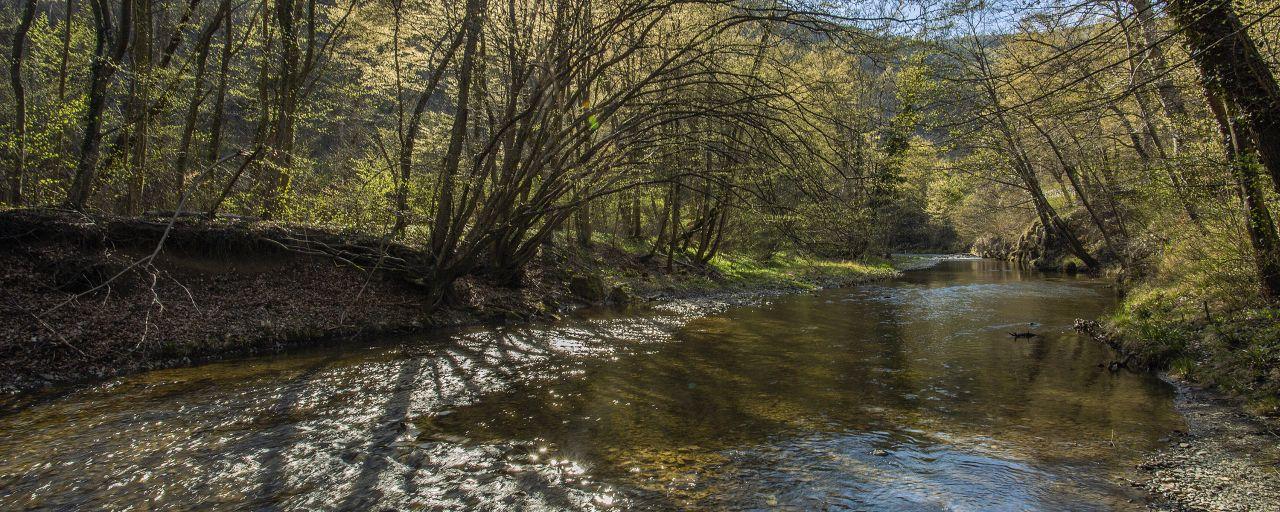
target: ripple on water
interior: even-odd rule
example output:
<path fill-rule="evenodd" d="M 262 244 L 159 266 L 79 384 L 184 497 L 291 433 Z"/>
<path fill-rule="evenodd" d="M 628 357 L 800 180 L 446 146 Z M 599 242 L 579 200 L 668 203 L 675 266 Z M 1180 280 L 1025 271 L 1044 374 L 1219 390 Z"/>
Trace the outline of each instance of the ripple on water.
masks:
<path fill-rule="evenodd" d="M 990 261 L 953 261 L 888 283 L 775 299 L 750 307 L 734 307 L 730 301 L 677 303 L 655 312 L 627 317 L 602 313 L 555 325 L 475 329 L 360 348 L 331 347 L 281 356 L 146 373 L 79 390 L 0 418 L 0 503 L 21 509 L 166 508 L 290 509 L 561 510 L 728 508 L 940 510 L 1111 509 L 1131 506 L 1109 476 L 1179 422 L 1168 403 L 1172 393 L 1149 376 L 1100 372 L 1094 366 L 1106 352 L 1066 330 L 1075 316 L 1099 315 L 1111 302 L 1103 286 L 1085 279 L 1050 279 Z M 1000 331 L 1035 321 L 1041 338 L 1014 341 Z"/>

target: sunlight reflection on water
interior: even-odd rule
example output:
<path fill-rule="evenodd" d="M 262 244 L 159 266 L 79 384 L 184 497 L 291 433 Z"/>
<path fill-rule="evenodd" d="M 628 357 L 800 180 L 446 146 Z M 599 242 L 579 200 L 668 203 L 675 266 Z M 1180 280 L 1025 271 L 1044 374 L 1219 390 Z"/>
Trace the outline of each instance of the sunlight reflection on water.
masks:
<path fill-rule="evenodd" d="M 414 509 L 600 510 L 607 509 L 855 509 L 920 510 L 1127 509 L 1133 494 L 1110 478 L 1181 422 L 1171 408 L 1171 391 L 1152 376 L 1100 371 L 1095 365 L 1110 357 L 1100 346 L 1069 331 L 1072 319 L 1102 314 L 1114 301 L 1101 282 L 1031 273 L 988 261 L 949 261 L 897 281 L 774 299 L 755 307 L 684 303 L 629 317 L 603 311 L 557 325 L 479 329 L 365 347 L 330 347 L 274 357 L 147 373 L 72 392 L 0 418 L 0 503 L 19 509 L 149 508 Z M 1041 334 L 1032 340 L 1014 340 L 1005 332 L 1018 327 Z"/>

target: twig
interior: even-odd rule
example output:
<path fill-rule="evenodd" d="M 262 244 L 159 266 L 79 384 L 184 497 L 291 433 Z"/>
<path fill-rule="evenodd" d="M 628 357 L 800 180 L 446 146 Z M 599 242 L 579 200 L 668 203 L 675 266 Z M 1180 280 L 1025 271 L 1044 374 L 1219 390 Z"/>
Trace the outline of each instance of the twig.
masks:
<path fill-rule="evenodd" d="M 61 334 L 61 332 L 55 329 L 36 314 L 9 300 L 8 306 L 30 316 L 35 320 L 43 327 L 58 337 L 62 344 L 68 348 L 78 353 L 83 357 L 88 358 L 87 354 L 74 345 Z"/>
<path fill-rule="evenodd" d="M 40 316 L 46 316 L 83 296 L 93 293 L 108 285 L 128 272 L 141 265 L 149 265 L 161 252 L 168 237 L 192 190 L 196 188 L 208 175 L 213 169 L 230 159 L 233 155 L 224 158 L 206 167 L 183 191 L 173 215 L 169 217 L 160 239 L 151 253 L 144 257 L 132 263 L 105 281 L 88 290 L 74 295 L 44 312 Z"/>

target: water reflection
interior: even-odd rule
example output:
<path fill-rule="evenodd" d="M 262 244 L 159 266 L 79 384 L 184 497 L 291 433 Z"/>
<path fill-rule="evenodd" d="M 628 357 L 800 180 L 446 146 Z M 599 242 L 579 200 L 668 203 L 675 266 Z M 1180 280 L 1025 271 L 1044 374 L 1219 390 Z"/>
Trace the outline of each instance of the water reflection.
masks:
<path fill-rule="evenodd" d="M 1172 410 L 1170 391 L 1151 376 L 1106 373 L 1095 366 L 1109 357 L 1100 347 L 1069 332 L 1073 318 L 1097 315 L 1113 304 L 1110 291 L 1099 281 L 1029 273 L 992 261 L 952 261 L 894 282 L 792 297 L 690 320 L 689 310 L 660 311 L 631 317 L 603 314 L 552 327 L 475 329 L 448 337 L 345 350 L 337 347 L 301 354 L 145 374 L 69 394 L 0 418 L 0 502 L 16 508 L 146 507 L 297 508 L 504 509 L 710 508 L 715 509 L 1124 509 L 1132 497 L 1109 478 L 1181 421 Z M 1014 329 L 1039 332 L 1032 340 L 1014 340 L 1006 332 Z"/>

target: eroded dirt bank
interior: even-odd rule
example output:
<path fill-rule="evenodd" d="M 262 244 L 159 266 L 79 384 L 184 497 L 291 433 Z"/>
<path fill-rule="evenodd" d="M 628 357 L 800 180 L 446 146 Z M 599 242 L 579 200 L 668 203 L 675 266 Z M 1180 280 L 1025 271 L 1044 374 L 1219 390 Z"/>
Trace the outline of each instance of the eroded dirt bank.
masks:
<path fill-rule="evenodd" d="M 522 288 L 500 288 L 472 275 L 458 280 L 456 300 L 444 308 L 428 308 L 427 290 L 413 269 L 422 264 L 423 254 L 410 246 L 305 227 L 229 219 L 210 221 L 179 217 L 169 230 L 169 218 L 92 217 L 67 211 L 0 211 L 0 393 L 13 393 L 61 384 L 95 380 L 150 369 L 193 364 L 227 357 L 279 351 L 290 346 L 475 323 L 556 319 L 562 312 L 587 304 L 708 298 L 739 300 L 746 295 L 839 285 L 896 275 L 889 267 L 826 262 L 763 278 L 720 274 L 713 268 L 666 273 L 658 261 L 650 261 L 603 244 L 583 256 L 575 249 L 548 247 L 527 271 Z M 607 280 L 599 276 L 603 269 L 613 273 Z"/>
<path fill-rule="evenodd" d="M 215 357 L 273 351 L 290 344 L 379 332 L 408 330 L 467 320 L 465 309 L 426 314 L 424 290 L 390 269 L 373 271 L 377 264 L 359 250 L 378 242 L 320 232 L 235 221 L 199 222 L 185 219 L 176 222 L 155 259 L 150 259 L 166 229 L 168 219 L 130 219 L 90 217 L 69 213 L 16 211 L 0 213 L 0 358 L 0 390 L 12 392 L 60 383 L 97 379 L 151 368 L 186 364 Z M 512 292 L 493 300 L 531 312 L 538 310 L 522 303 L 520 294 Z M 404 247 L 386 246 L 393 258 L 410 258 L 413 252 Z"/>

